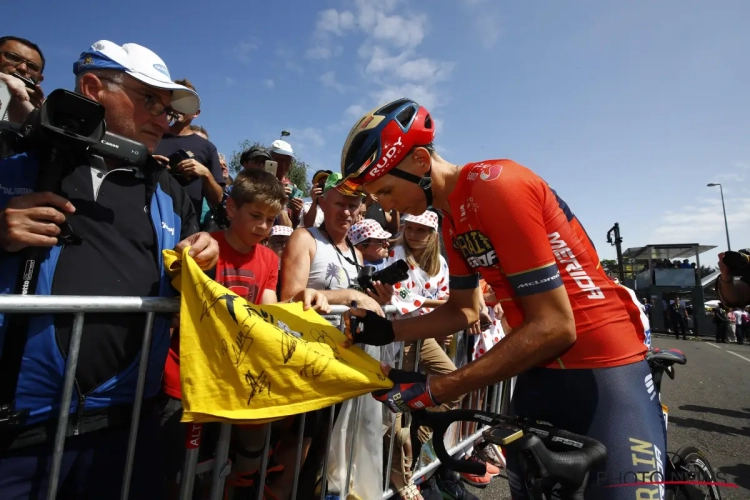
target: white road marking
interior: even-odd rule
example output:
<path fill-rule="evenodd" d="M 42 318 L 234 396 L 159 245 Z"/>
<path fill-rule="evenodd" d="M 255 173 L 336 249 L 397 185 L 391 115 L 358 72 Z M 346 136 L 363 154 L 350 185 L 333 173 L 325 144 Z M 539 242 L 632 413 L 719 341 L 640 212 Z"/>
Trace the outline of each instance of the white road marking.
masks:
<path fill-rule="evenodd" d="M 750 362 L 750 359 L 734 352 L 728 350 L 727 352 L 747 361 Z"/>
<path fill-rule="evenodd" d="M 710 342 L 706 342 L 706 344 L 707 344 L 718 349 L 722 349 L 721 347 Z"/>

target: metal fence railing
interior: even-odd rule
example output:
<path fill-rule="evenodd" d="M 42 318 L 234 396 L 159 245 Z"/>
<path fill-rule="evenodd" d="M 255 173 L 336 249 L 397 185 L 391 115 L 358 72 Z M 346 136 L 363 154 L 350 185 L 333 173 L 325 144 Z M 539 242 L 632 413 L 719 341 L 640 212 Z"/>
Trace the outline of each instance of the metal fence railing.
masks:
<path fill-rule="evenodd" d="M 147 318 L 142 343 L 136 390 L 134 396 L 121 494 L 121 500 L 128 500 L 133 469 L 137 437 L 148 366 L 148 354 L 151 346 L 154 318 L 157 313 L 177 313 L 181 303 L 175 298 L 59 296 L 36 296 L 2 295 L 0 299 L 0 314 L 38 314 L 73 313 L 74 319 L 64 374 L 61 402 L 54 440 L 47 495 L 48 500 L 54 500 L 57 495 L 66 434 L 84 323 L 87 313 L 143 313 Z M 188 447 L 182 472 L 179 477 L 180 485 L 179 499 L 192 499 L 196 474 L 212 471 L 210 498 L 216 500 L 224 498 L 225 479 L 230 475 L 232 465 L 229 460 L 230 440 L 232 429 L 231 424 L 220 424 L 218 437 L 213 458 L 198 464 L 199 446 Z M 509 401 L 511 388 L 499 384 L 468 395 L 463 404 L 471 408 L 500 412 Z M 484 429 L 473 424 L 458 429 L 456 433 L 459 437 L 455 443 L 447 443 L 450 453 L 455 456 L 473 445 Z M 328 420 L 328 442 L 323 460 L 319 498 L 325 500 L 327 493 L 327 472 L 331 434 L 334 427 L 334 407 L 331 406 Z M 301 415 L 297 431 L 299 441 L 296 452 L 296 464 L 291 498 L 297 498 L 302 458 L 302 439 L 306 415 Z M 357 436 L 355 432 L 347 442 L 348 450 L 346 480 L 339 494 L 340 499 L 348 498 L 350 483 L 355 472 L 352 465 Z M 384 498 L 390 498 L 394 493 L 388 486 L 395 439 L 390 439 L 383 484 Z M 441 463 L 433 457 L 431 462 L 417 468 L 413 482 L 418 483 L 432 474 Z M 267 431 L 259 477 L 264 477 L 267 470 L 271 432 Z M 187 434 L 193 438 L 193 444 L 199 444 L 202 426 L 198 424 L 188 424 Z M 349 309 L 344 306 L 333 306 L 332 314 L 341 314 Z M 355 400 L 353 412 L 356 421 L 360 401 L 366 395 Z M 401 345 L 397 367 L 402 366 L 404 349 Z M 419 344 L 417 343 L 415 369 L 419 369 Z M 263 488 L 259 487 L 257 499 L 263 500 Z M 394 432 L 395 422 L 393 418 L 390 433 Z M 394 312 L 389 305 L 385 312 Z"/>

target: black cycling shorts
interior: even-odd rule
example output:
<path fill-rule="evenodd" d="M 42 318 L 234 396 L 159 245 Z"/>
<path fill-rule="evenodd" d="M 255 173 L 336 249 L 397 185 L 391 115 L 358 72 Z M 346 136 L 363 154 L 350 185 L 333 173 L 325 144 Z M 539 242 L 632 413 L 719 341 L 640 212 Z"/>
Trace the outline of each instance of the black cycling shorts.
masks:
<path fill-rule="evenodd" d="M 585 496 L 586 500 L 662 500 L 664 496 L 664 485 L 642 484 L 665 481 L 666 431 L 660 401 L 652 382 L 650 370 L 646 360 L 636 363 L 617 367 L 596 369 L 533 369 L 517 377 L 511 405 L 511 413 L 548 422 L 557 427 L 598 440 L 607 447 L 607 462 L 605 466 L 592 470 Z M 517 457 L 507 456 L 507 464 L 513 500 L 527 499 L 520 481 L 520 464 Z"/>

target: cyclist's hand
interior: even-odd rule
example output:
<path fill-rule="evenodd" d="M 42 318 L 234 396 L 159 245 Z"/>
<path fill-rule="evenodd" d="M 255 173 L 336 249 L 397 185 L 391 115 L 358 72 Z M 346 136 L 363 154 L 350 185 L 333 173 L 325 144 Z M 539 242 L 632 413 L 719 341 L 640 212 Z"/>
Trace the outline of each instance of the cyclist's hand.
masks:
<path fill-rule="evenodd" d="M 374 391 L 372 394 L 374 398 L 387 406 L 391 412 L 398 413 L 422 410 L 428 407 L 438 406 L 440 402 L 434 401 L 429 388 L 429 376 L 417 372 L 392 369 L 387 365 L 381 365 L 383 372 L 394 382 L 394 386 L 390 389 Z"/>
<path fill-rule="evenodd" d="M 389 344 L 395 341 L 395 336 L 392 324 L 393 323 L 374 311 L 362 309 L 356 307 L 356 302 L 352 302 L 352 307 L 348 313 L 344 315 L 346 341 L 343 347 L 348 347 L 357 343 L 369 345 L 381 346 Z"/>

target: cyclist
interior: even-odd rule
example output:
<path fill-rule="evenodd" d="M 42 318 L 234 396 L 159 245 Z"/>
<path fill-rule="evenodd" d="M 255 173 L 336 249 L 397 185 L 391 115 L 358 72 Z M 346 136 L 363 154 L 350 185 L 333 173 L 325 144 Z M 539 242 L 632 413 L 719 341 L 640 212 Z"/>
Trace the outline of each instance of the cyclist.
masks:
<path fill-rule="evenodd" d="M 451 373 L 426 377 L 418 373 L 383 369 L 395 383 L 393 389 L 373 393 L 394 412 L 422 409 L 518 375 L 510 411 L 600 440 L 608 449 L 607 469 L 592 473 L 586 498 L 604 499 L 663 498 L 663 487 L 655 485 L 608 487 L 623 482 L 663 481 L 666 436 L 661 408 L 645 358 L 646 336 L 638 307 L 626 289 L 613 283 L 602 269 L 595 248 L 569 207 L 545 181 L 523 166 L 505 158 L 458 166 L 445 161 L 433 148 L 434 123 L 426 109 L 410 99 L 400 99 L 366 113 L 351 130 L 342 151 L 342 191 L 363 190 L 375 196 L 384 209 L 419 215 L 431 206 L 444 212 L 443 237 L 449 258 L 450 294 L 447 302 L 429 314 L 392 322 L 362 309 L 351 308 L 361 326 L 347 330 L 351 343 L 378 345 L 449 335 L 477 322 L 480 299 L 478 273 L 492 286 L 513 331 L 483 356 Z M 515 457 L 508 457 L 509 478 L 514 500 L 525 497 L 519 490 L 519 465 Z"/>

